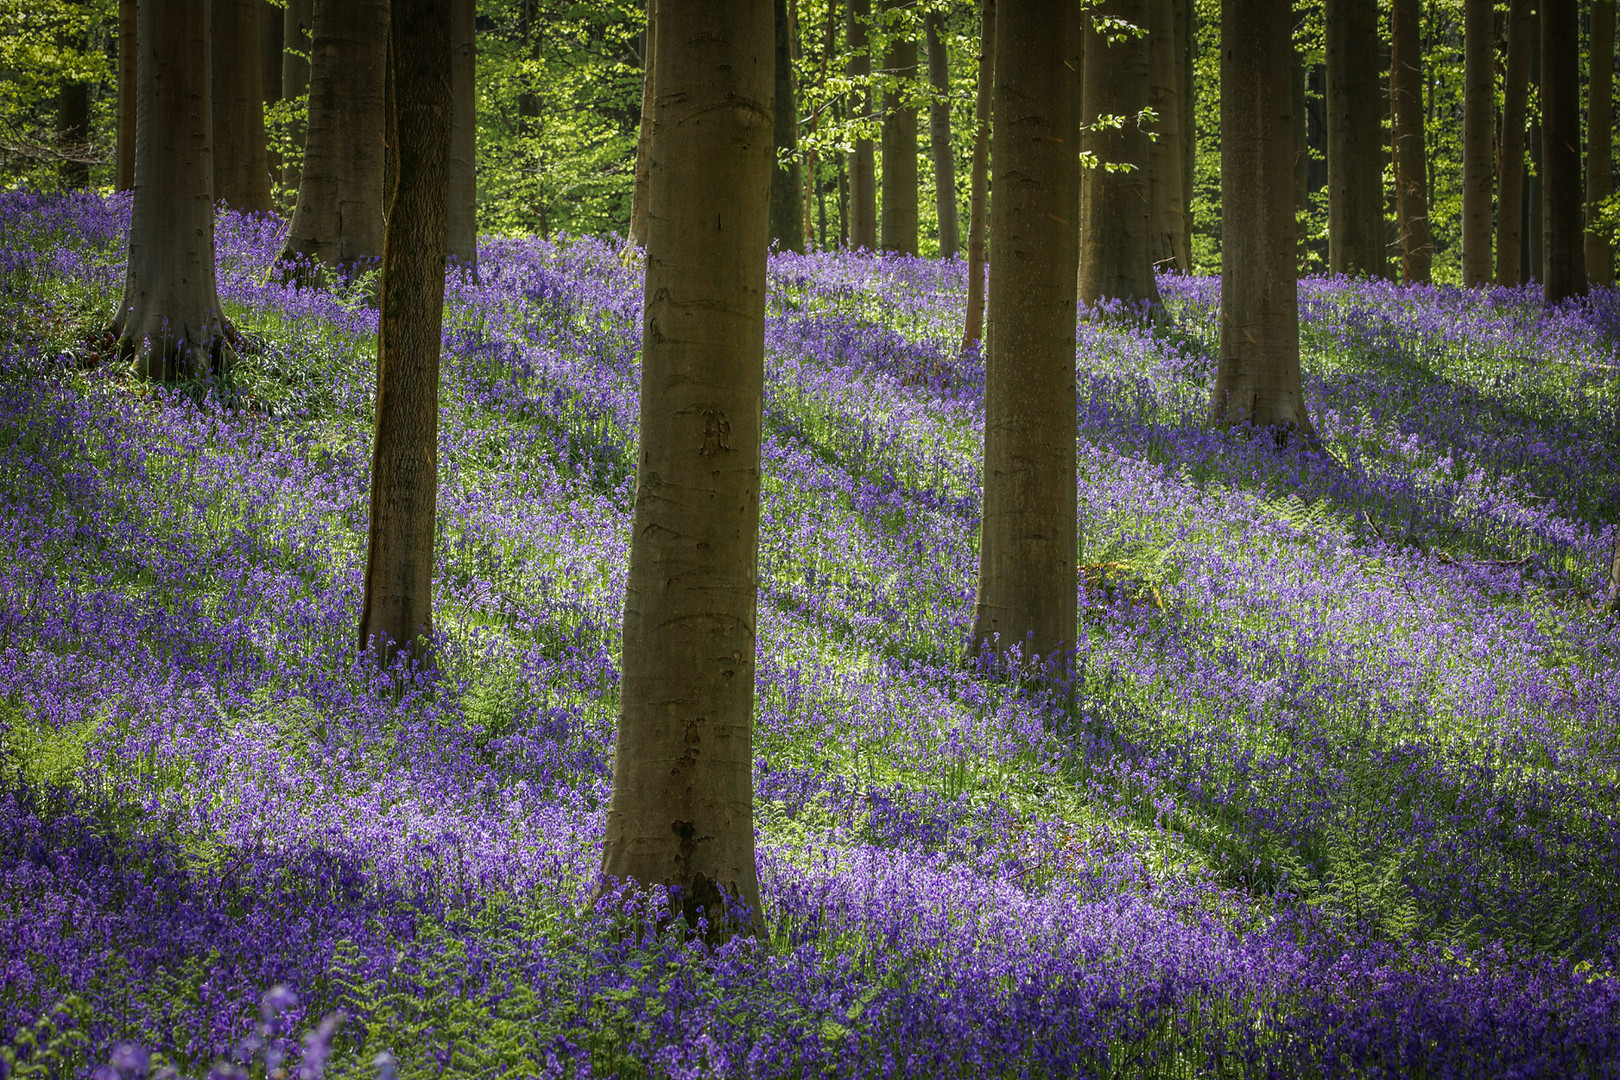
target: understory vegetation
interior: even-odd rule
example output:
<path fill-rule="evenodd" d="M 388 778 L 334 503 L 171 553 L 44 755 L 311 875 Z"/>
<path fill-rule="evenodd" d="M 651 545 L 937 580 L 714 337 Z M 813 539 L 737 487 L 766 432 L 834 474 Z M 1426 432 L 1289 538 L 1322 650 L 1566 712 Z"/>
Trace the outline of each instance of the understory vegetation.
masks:
<path fill-rule="evenodd" d="M 100 333 L 122 284 L 128 198 L 5 194 L 0 211 L 0 1076 L 442 1076 L 1620 1076 L 1620 626 L 1598 609 L 1620 509 L 1620 292 L 1546 311 L 1535 293 L 1308 278 L 1300 285 L 1305 384 L 1320 451 L 1204 426 L 1219 329 L 1216 279 L 1164 276 L 1165 321 L 1083 312 L 1079 348 L 1081 678 L 1072 706 L 962 657 L 975 585 L 984 363 L 960 352 L 965 264 L 858 254 L 775 255 L 770 270 L 754 785 L 767 939 L 715 946 L 660 926 L 667 902 L 596 880 L 616 714 L 618 638 L 634 488 L 641 255 L 601 239 L 490 240 L 447 296 L 441 418 L 436 670 L 379 672 L 356 648 L 372 431 L 376 320 L 367 279 L 301 291 L 274 281 L 281 222 L 225 214 L 218 225 L 220 295 L 248 345 L 230 384 L 139 384 L 101 354 Z"/>

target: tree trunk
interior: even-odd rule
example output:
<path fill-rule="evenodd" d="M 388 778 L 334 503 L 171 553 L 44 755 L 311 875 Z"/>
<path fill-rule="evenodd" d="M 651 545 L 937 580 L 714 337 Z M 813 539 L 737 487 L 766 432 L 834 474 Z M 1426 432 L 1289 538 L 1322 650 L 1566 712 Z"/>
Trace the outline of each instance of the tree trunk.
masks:
<path fill-rule="evenodd" d="M 943 17 L 938 11 L 929 11 L 925 16 L 929 78 L 933 94 L 929 110 L 931 152 L 933 160 L 940 257 L 947 258 L 954 256 L 960 248 L 955 180 L 955 166 L 951 141 L 948 61 L 943 39 Z"/>
<path fill-rule="evenodd" d="M 1222 426 L 1241 424 L 1272 428 L 1279 443 L 1295 432 L 1314 442 L 1314 432 L 1302 399 L 1299 349 L 1295 225 L 1292 192 L 1293 160 L 1292 96 L 1289 71 L 1294 51 L 1290 0 L 1222 0 L 1221 129 L 1221 206 L 1222 210 L 1221 351 L 1211 399 L 1211 423 Z"/>
<path fill-rule="evenodd" d="M 1494 99 L 1494 0 L 1464 0 L 1464 42 L 1465 64 L 1464 85 L 1462 278 L 1465 286 L 1484 285 L 1490 281 L 1492 265 L 1492 215 Z"/>
<path fill-rule="evenodd" d="M 59 150 L 64 156 L 60 164 L 59 175 L 64 187 L 71 190 L 83 190 L 89 187 L 88 147 L 90 112 L 89 84 L 82 81 L 70 81 L 59 84 L 56 123 L 56 137 Z"/>
<path fill-rule="evenodd" d="M 1612 611 L 1620 613 L 1620 532 L 1617 532 L 1616 541 L 1612 557 L 1608 576 L 1609 596 L 1609 605 Z"/>
<path fill-rule="evenodd" d="M 1380 118 L 1383 106 L 1378 65 L 1368 60 L 1378 55 L 1378 13 L 1376 0 L 1326 0 L 1327 115 L 1329 212 L 1329 267 L 1334 274 L 1387 278 L 1389 270 L 1385 241 L 1382 126 Z"/>
<path fill-rule="evenodd" d="M 1181 261 L 1182 250 L 1178 240 L 1185 228 L 1186 194 L 1182 189 L 1182 109 L 1179 95 L 1182 77 L 1178 69 L 1183 50 L 1177 4 L 1185 0 L 1149 0 L 1149 103 L 1157 116 L 1155 140 L 1150 144 L 1147 174 L 1152 225 L 1149 258 L 1151 265 L 1188 272 L 1191 268 Z"/>
<path fill-rule="evenodd" d="M 1402 256 L 1402 279 L 1408 284 L 1429 282 L 1433 247 L 1427 204 L 1427 167 L 1423 88 L 1424 74 L 1421 31 L 1421 0 L 1393 0 L 1391 27 L 1392 46 L 1391 85 L 1393 144 L 1397 199 L 1397 217 Z"/>
<path fill-rule="evenodd" d="M 1531 51 L 1539 47 L 1532 37 L 1535 0 L 1511 0 L 1507 36 L 1507 54 L 1503 82 L 1503 101 L 1497 167 L 1498 206 L 1497 219 L 1496 285 L 1515 286 L 1523 282 L 1523 228 L 1525 185 L 1526 118 Z"/>
<path fill-rule="evenodd" d="M 263 214 L 273 208 L 269 178 L 263 109 L 258 0 L 213 0 L 212 47 L 216 62 L 213 66 L 212 90 L 213 96 L 214 198 L 232 209 Z"/>
<path fill-rule="evenodd" d="M 1080 303 L 1091 305 L 1105 299 L 1157 305 L 1160 299 L 1151 262 L 1153 223 L 1148 181 L 1151 141 L 1135 117 L 1150 103 L 1149 42 L 1142 36 L 1109 43 L 1089 18 L 1083 20 L 1084 57 L 1081 66 L 1083 83 L 1082 148 L 1095 154 L 1099 166 L 1086 169 L 1081 177 L 1082 241 L 1078 286 Z M 1147 26 L 1148 0 L 1105 0 L 1093 10 L 1095 15 L 1117 18 L 1138 27 Z M 1092 129 L 1099 115 L 1115 115 L 1127 118 L 1118 129 Z M 1130 165 L 1129 172 L 1109 172 L 1100 166 L 1111 163 Z"/>
<path fill-rule="evenodd" d="M 384 144 L 388 136 L 384 88 L 388 41 L 389 0 L 315 0 L 307 136 L 302 175 L 293 219 L 282 255 L 285 272 L 307 282 L 319 281 L 328 268 L 351 272 L 358 264 L 381 257 L 384 251 Z"/>
<path fill-rule="evenodd" d="M 117 120 L 117 138 L 114 187 L 118 191 L 133 191 L 135 178 L 136 134 L 138 88 L 137 59 L 137 0 L 119 0 L 118 15 Z"/>
<path fill-rule="evenodd" d="M 235 357 L 230 326 L 221 311 L 216 288 L 211 139 L 212 122 L 210 0 L 143 0 L 138 11 L 138 47 L 145 60 L 138 67 L 135 179 L 125 289 L 112 330 L 119 336 L 119 353 L 137 376 L 163 381 L 206 378 L 227 370 Z"/>
<path fill-rule="evenodd" d="M 282 66 L 282 95 L 284 100 L 295 102 L 308 92 L 312 59 L 313 7 L 314 0 L 285 0 Z M 296 152 L 283 166 L 283 186 L 297 190 L 300 186 L 300 172 L 297 163 L 302 156 Z M 301 152 L 305 145 L 305 125 L 295 120 L 289 131 L 292 144 Z"/>
<path fill-rule="evenodd" d="M 452 95 L 453 105 L 449 174 L 448 254 L 458 265 L 475 269 L 477 232 L 476 209 L 476 0 L 451 0 Z"/>
<path fill-rule="evenodd" d="M 1195 194 L 1197 150 L 1195 56 L 1196 49 L 1194 0 L 1174 0 L 1174 12 L 1179 40 L 1178 80 L 1181 115 L 1182 190 L 1184 199 L 1184 210 L 1177 242 L 1177 260 L 1190 273 L 1193 269 L 1191 252 L 1193 229 L 1192 205 Z"/>
<path fill-rule="evenodd" d="M 1612 286 L 1614 282 L 1612 245 L 1606 234 L 1594 230 L 1600 205 L 1612 194 L 1612 102 L 1615 41 L 1615 0 L 1592 0 L 1590 27 L 1590 62 L 1587 133 L 1588 137 L 1586 173 L 1586 232 L 1584 248 L 1586 276 L 1592 284 Z"/>
<path fill-rule="evenodd" d="M 774 161 L 771 176 L 769 211 L 769 238 L 785 251 L 803 252 L 805 247 L 803 217 L 801 168 L 797 158 L 797 108 L 793 91 L 791 33 L 787 0 L 773 0 L 775 64 L 774 89 L 775 111 L 773 131 Z"/>
<path fill-rule="evenodd" d="M 1073 220 L 1078 202 L 1077 118 L 1078 6 L 1061 0 L 1001 0 L 997 10 L 993 137 L 997 195 L 990 209 L 998 259 L 990 284 L 991 343 L 986 364 L 984 443 L 984 501 L 971 655 L 1010 660 L 1062 692 L 1070 688 L 1077 624 L 1076 398 L 1074 376 L 1078 223 Z"/>
<path fill-rule="evenodd" d="M 260 71 L 261 79 L 261 96 L 266 109 L 281 100 L 284 41 L 284 14 L 282 8 L 270 0 L 259 0 L 259 37 L 261 49 Z M 279 210 L 282 202 L 282 193 L 279 189 L 284 169 L 280 154 L 272 147 L 267 147 L 267 167 L 272 197 Z"/>
<path fill-rule="evenodd" d="M 639 247 L 646 244 L 648 208 L 647 203 L 649 183 L 650 152 L 654 119 L 654 78 L 657 46 L 656 25 L 657 0 L 647 0 L 647 24 L 643 54 L 644 69 L 642 84 L 641 109 L 634 173 L 629 241 Z"/>
<path fill-rule="evenodd" d="M 849 216 L 850 248 L 876 250 L 878 246 L 875 159 L 870 138 L 858 138 L 849 159 Z M 854 84 L 851 93 L 851 104 L 857 119 L 869 121 L 872 115 L 871 64 L 869 52 L 870 0 L 849 0 L 846 33 L 849 54 L 848 73 Z"/>
<path fill-rule="evenodd" d="M 388 212 L 380 287 L 377 392 L 367 555 L 359 632 L 360 648 L 375 647 L 380 663 L 389 664 L 404 650 L 420 664 L 430 661 L 436 498 L 439 369 L 448 240 L 449 166 L 453 106 L 451 39 L 455 0 L 393 0 L 386 23 L 390 37 L 389 62 L 395 69 L 389 139 L 395 148 L 397 177 Z M 368 34 L 376 35 L 382 26 L 373 22 Z"/>
<path fill-rule="evenodd" d="M 918 251 L 918 156 L 916 108 L 903 104 L 904 94 L 899 88 L 884 92 L 884 117 L 882 127 L 883 178 L 882 195 L 881 248 L 887 252 L 916 255 Z M 885 59 L 885 70 L 890 77 L 908 82 L 915 77 L 917 65 L 916 43 L 894 19 L 904 17 L 909 0 L 883 0 L 885 12 L 891 16 L 886 28 L 892 36 Z"/>
<path fill-rule="evenodd" d="M 1293 122 L 1293 178 L 1299 272 L 1303 273 L 1307 263 L 1307 237 L 1302 223 L 1308 221 L 1309 201 L 1310 154 L 1306 113 L 1306 64 L 1296 48 L 1290 74 Z"/>
<path fill-rule="evenodd" d="M 1535 110 L 1527 132 L 1529 160 L 1525 188 L 1525 264 L 1522 273 L 1524 281 L 1543 281 L 1545 274 L 1544 262 L 1545 242 L 1543 196 L 1543 107 Z M 1541 4 L 1539 0 L 1531 16 L 1532 28 L 1527 46 L 1530 51 L 1530 86 L 1537 88 L 1538 104 L 1542 85 L 1540 57 L 1540 36 Z"/>
<path fill-rule="evenodd" d="M 963 351 L 980 342 L 985 299 L 986 227 L 993 77 L 996 43 L 997 0 L 979 0 L 981 23 L 981 39 L 977 81 L 974 146 L 971 163 L 967 279 L 967 294 Z"/>
<path fill-rule="evenodd" d="M 1544 229 L 1544 255 L 1543 300 L 1550 305 L 1585 293 L 1587 287 L 1584 262 L 1581 135 L 1579 100 L 1579 20 L 1576 0 L 1541 0 L 1541 96 L 1543 125 Z"/>
<path fill-rule="evenodd" d="M 651 199 L 661 210 L 649 220 L 637 486 L 624 614 L 620 710 L 601 870 L 607 879 L 668 886 L 689 924 L 707 918 L 710 938 L 763 932 L 752 816 L 752 722 L 755 675 L 764 329 L 773 79 L 772 7 L 768 0 L 661 0 Z"/>

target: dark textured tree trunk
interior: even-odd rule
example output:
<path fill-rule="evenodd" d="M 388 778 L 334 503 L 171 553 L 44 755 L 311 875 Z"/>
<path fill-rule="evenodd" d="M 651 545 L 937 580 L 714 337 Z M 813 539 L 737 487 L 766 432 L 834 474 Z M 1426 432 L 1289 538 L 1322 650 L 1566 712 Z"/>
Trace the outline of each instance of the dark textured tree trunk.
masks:
<path fill-rule="evenodd" d="M 1577 0 L 1541 0 L 1541 98 L 1543 123 L 1544 233 L 1543 301 L 1550 304 L 1586 293 L 1582 185 L 1581 120 L 1579 104 L 1579 24 Z"/>
<path fill-rule="evenodd" d="M 1612 612 L 1620 613 L 1620 534 L 1617 534 L 1616 541 L 1612 557 L 1608 576 L 1609 596 L 1609 606 Z"/>
<path fill-rule="evenodd" d="M 1069 688 L 1077 626 L 1076 400 L 1074 374 L 1078 222 L 1073 220 L 1079 192 L 1077 92 L 1078 6 L 1063 0 L 1000 0 L 997 11 L 993 133 L 996 194 L 991 209 L 997 268 L 990 281 L 990 346 L 986 364 L 984 443 L 984 505 L 980 537 L 978 588 L 970 653 L 1017 659 L 1022 668 L 1061 690 Z"/>
<path fill-rule="evenodd" d="M 882 127 L 883 181 L 880 247 L 887 252 L 916 255 L 918 250 L 918 153 L 916 108 L 903 104 L 903 94 L 895 89 L 884 93 L 884 117 Z M 894 34 L 885 57 L 885 70 L 892 77 L 909 81 L 915 77 L 917 65 L 916 42 L 890 21 L 889 32 Z M 887 11 L 902 12 L 909 5 L 907 0 L 882 0 Z"/>
<path fill-rule="evenodd" d="M 1178 239 L 1178 260 L 1191 272 L 1192 268 L 1193 202 L 1195 194 L 1197 147 L 1196 104 L 1197 89 L 1194 60 L 1196 51 L 1196 17 L 1193 0 L 1175 0 L 1175 12 L 1180 40 L 1179 83 L 1180 88 L 1182 147 L 1182 188 L 1185 204 L 1182 229 Z"/>
<path fill-rule="evenodd" d="M 56 126 L 57 144 L 64 157 L 60 164 L 59 175 L 63 186 L 71 190 L 81 190 L 89 187 L 88 141 L 89 135 L 90 105 L 89 84 L 82 81 L 61 82 L 58 91 Z"/>
<path fill-rule="evenodd" d="M 436 500 L 439 369 L 448 238 L 449 166 L 453 106 L 451 42 L 454 0 L 393 0 L 388 14 L 389 62 L 395 69 L 389 140 L 395 148 L 397 177 L 388 212 L 380 288 L 377 392 L 367 555 L 359 632 L 360 648 L 374 647 L 383 665 L 405 651 L 417 662 L 430 662 Z"/>
<path fill-rule="evenodd" d="M 114 185 L 116 191 L 130 191 L 134 188 L 138 87 L 137 56 L 137 0 L 119 0 L 118 15 L 117 108 L 117 136 Z"/>
<path fill-rule="evenodd" d="M 1424 107 L 1424 71 L 1422 49 L 1421 0 L 1393 0 L 1391 27 L 1392 46 L 1391 85 L 1393 152 L 1395 167 L 1398 233 L 1400 237 L 1402 278 L 1407 284 L 1429 282 L 1433 248 L 1432 234 L 1428 217 L 1426 141 Z"/>
<path fill-rule="evenodd" d="M 452 95 L 453 105 L 449 174 L 448 254 L 459 266 L 476 268 L 477 210 L 476 167 L 476 0 L 451 0 Z"/>
<path fill-rule="evenodd" d="M 1544 160 L 1543 155 L 1543 106 L 1534 113 L 1527 132 L 1529 160 L 1525 186 L 1525 254 L 1523 280 L 1544 280 L 1545 239 L 1543 197 Z M 1530 85 L 1537 89 L 1538 103 L 1542 85 L 1540 58 L 1540 20 L 1541 4 L 1539 0 L 1532 16 L 1532 30 L 1528 45 L 1530 52 Z"/>
<path fill-rule="evenodd" d="M 1492 202 L 1494 171 L 1493 137 L 1494 121 L 1494 19 L 1493 0 L 1464 0 L 1464 42 L 1465 64 L 1464 82 L 1462 283 L 1474 287 L 1490 282 L 1492 271 Z"/>
<path fill-rule="evenodd" d="M 640 119 L 634 173 L 629 241 L 638 246 L 645 246 L 648 209 L 647 205 L 651 139 L 654 120 L 654 82 L 657 42 L 657 0 L 647 0 L 647 28 L 645 32 L 644 61 Z"/>
<path fill-rule="evenodd" d="M 1179 35 L 1182 20 L 1176 8 L 1189 0 L 1151 0 L 1148 6 L 1149 28 L 1149 102 L 1158 118 L 1155 125 L 1156 137 L 1150 145 L 1147 174 L 1152 225 L 1149 259 L 1153 266 L 1189 272 L 1180 238 L 1185 231 L 1187 212 L 1186 192 L 1182 188 L 1183 172 L 1181 83 L 1183 79 L 1179 67 L 1184 51 Z"/>
<path fill-rule="evenodd" d="M 943 17 L 938 11 L 930 11 L 925 16 L 929 78 L 933 94 L 929 110 L 931 155 L 933 160 L 940 257 L 947 258 L 956 254 L 960 246 L 954 160 L 951 141 L 948 62 L 943 39 Z"/>
<path fill-rule="evenodd" d="M 1329 266 L 1333 273 L 1384 278 L 1390 273 L 1385 243 L 1382 114 L 1384 105 L 1378 64 L 1371 59 L 1378 56 L 1378 13 L 1376 0 L 1326 0 L 1327 117 L 1329 212 Z"/>
<path fill-rule="evenodd" d="M 1606 234 L 1593 230 L 1599 207 L 1612 193 L 1612 103 L 1615 42 L 1615 0 L 1592 0 L 1590 27 L 1590 60 L 1588 104 L 1586 176 L 1586 223 L 1589 231 L 1585 234 L 1584 251 L 1586 275 L 1591 284 L 1611 286 L 1614 282 L 1612 245 Z"/>
<path fill-rule="evenodd" d="M 967 273 L 967 295 L 963 351 L 978 343 L 981 337 L 985 298 L 986 237 L 992 97 L 996 40 L 997 0 L 979 0 L 981 23 L 981 41 L 978 67 L 974 146 L 971 165 Z"/>
<path fill-rule="evenodd" d="M 227 370 L 234 358 L 231 327 L 221 312 L 216 288 L 211 133 L 212 124 L 210 0 L 142 0 L 138 14 L 138 93 L 136 168 L 125 289 L 112 329 L 119 337 L 119 353 L 137 376 L 159 380 L 201 379 Z"/>
<path fill-rule="evenodd" d="M 285 0 L 282 69 L 282 95 L 284 100 L 296 101 L 308 92 L 313 44 L 313 0 Z M 299 156 L 295 154 L 283 167 L 282 185 L 296 190 L 300 185 L 299 169 L 296 163 Z M 301 150 L 305 145 L 305 128 L 303 123 L 294 122 L 289 133 L 294 146 Z"/>
<path fill-rule="evenodd" d="M 852 249 L 876 250 L 878 246 L 875 154 L 870 139 L 859 138 L 849 156 L 849 242 Z M 856 118 L 871 118 L 873 102 L 870 86 L 871 62 L 869 52 L 870 0 L 849 0 L 846 33 L 849 54 L 848 75 L 856 83 L 849 96 Z"/>
<path fill-rule="evenodd" d="M 263 107 L 258 0 L 212 0 L 213 94 L 214 199 L 235 210 L 262 213 L 273 209 L 267 158 Z"/>
<path fill-rule="evenodd" d="M 661 0 L 651 199 L 660 212 L 649 219 L 637 486 L 624 614 L 620 709 L 602 862 L 604 877 L 669 887 L 690 925 L 706 917 L 711 938 L 764 931 L 755 859 L 752 788 L 764 326 L 774 51 L 770 0 Z M 723 905 L 722 895 L 741 901 L 745 916 Z"/>
<path fill-rule="evenodd" d="M 1498 203 L 1497 208 L 1496 285 L 1515 286 L 1523 283 L 1526 121 L 1531 52 L 1540 47 L 1532 35 L 1535 0 L 1511 0 L 1507 34 L 1507 54 L 1503 80 L 1503 103 L 1497 164 Z"/>
<path fill-rule="evenodd" d="M 801 168 L 796 156 L 798 119 L 792 79 L 792 34 L 787 0 L 773 0 L 775 65 L 774 88 L 775 112 L 773 135 L 775 154 L 771 177 L 769 212 L 769 236 L 781 250 L 803 252 L 805 247 L 803 217 Z M 788 164 L 782 165 L 785 156 Z"/>
<path fill-rule="evenodd" d="M 282 255 L 288 272 L 311 282 L 319 280 L 326 269 L 353 270 L 357 264 L 380 257 L 384 250 L 384 144 L 388 137 L 384 88 L 388 43 L 389 0 L 315 0 L 306 154 L 293 219 Z"/>
<path fill-rule="evenodd" d="M 1310 157 L 1306 111 L 1306 64 L 1296 48 L 1290 74 L 1292 103 L 1294 152 L 1293 167 L 1294 202 L 1300 273 L 1304 272 L 1307 256 L 1307 239 L 1302 223 L 1308 220 L 1309 198 Z"/>
<path fill-rule="evenodd" d="M 1087 168 L 1082 175 L 1079 301 L 1085 305 L 1108 299 L 1158 304 L 1159 296 L 1151 262 L 1153 223 L 1148 178 L 1151 139 L 1135 118 L 1150 102 L 1149 44 L 1146 38 L 1133 36 L 1110 44 L 1087 17 L 1084 22 L 1082 133 L 1082 147 L 1095 155 L 1100 167 Z M 1148 0 L 1105 0 L 1093 10 L 1095 15 L 1116 18 L 1139 27 L 1147 25 Z M 1100 114 L 1127 117 L 1118 129 L 1092 129 Z M 1102 164 L 1129 164 L 1129 172 L 1107 172 Z"/>
<path fill-rule="evenodd" d="M 1293 51 L 1290 0 L 1222 0 L 1221 131 L 1221 205 L 1222 209 L 1221 352 L 1211 399 L 1211 422 L 1221 426 L 1241 424 L 1273 428 L 1279 441 L 1296 432 L 1314 441 L 1314 432 L 1302 396 L 1299 352 L 1295 223 L 1293 205 L 1293 101 L 1289 72 Z"/>

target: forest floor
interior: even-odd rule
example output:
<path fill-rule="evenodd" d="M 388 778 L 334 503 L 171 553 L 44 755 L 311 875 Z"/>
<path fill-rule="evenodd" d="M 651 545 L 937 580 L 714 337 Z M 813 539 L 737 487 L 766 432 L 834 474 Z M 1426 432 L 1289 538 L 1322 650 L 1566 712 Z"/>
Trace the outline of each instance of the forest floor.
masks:
<path fill-rule="evenodd" d="M 1597 610 L 1620 507 L 1620 292 L 1545 312 L 1534 294 L 1307 279 L 1300 287 L 1306 394 L 1324 449 L 1285 448 L 1202 426 L 1218 333 L 1216 280 L 1164 277 L 1170 329 L 1144 330 L 1116 312 L 1082 322 L 1078 354 L 1082 689 L 1073 707 L 960 663 L 975 583 L 983 362 L 959 353 L 963 263 L 843 255 L 775 256 L 770 265 L 755 788 L 767 940 L 708 945 L 647 928 L 658 899 L 595 889 L 615 719 L 618 640 L 632 498 L 640 309 L 639 255 L 597 240 L 487 240 L 477 276 L 452 280 L 446 318 L 441 421 L 436 674 L 381 674 L 355 651 L 372 429 L 375 318 L 365 282 L 302 292 L 269 281 L 282 223 L 225 215 L 219 233 L 221 296 L 251 345 L 234 379 L 249 407 L 223 408 L 200 387 L 156 390 L 85 354 L 121 289 L 127 200 L 5 194 L 0 208 L 0 1075 L 437 1076 L 1620 1076 L 1620 626 Z"/>

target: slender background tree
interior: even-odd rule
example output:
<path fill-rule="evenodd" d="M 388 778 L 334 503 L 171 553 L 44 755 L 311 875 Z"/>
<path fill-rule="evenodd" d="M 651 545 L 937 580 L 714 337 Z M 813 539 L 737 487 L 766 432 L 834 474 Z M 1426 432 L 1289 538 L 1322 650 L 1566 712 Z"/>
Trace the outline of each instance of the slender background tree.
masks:
<path fill-rule="evenodd" d="M 1592 0 L 1590 13 L 1588 118 L 1587 131 L 1585 268 L 1590 284 L 1608 286 L 1614 283 L 1612 243 L 1605 233 L 1595 228 L 1601 206 L 1613 191 L 1613 76 L 1615 45 L 1615 0 Z"/>
<path fill-rule="evenodd" d="M 799 121 L 792 82 L 792 36 L 788 0 L 773 0 L 775 61 L 773 146 L 775 157 L 772 168 L 769 212 L 771 240 L 783 250 L 801 252 L 805 247 L 801 168 L 797 158 Z"/>
<path fill-rule="evenodd" d="M 1492 276 L 1492 194 L 1495 164 L 1493 152 L 1494 108 L 1494 0 L 1464 0 L 1464 66 L 1462 278 L 1465 285 L 1485 285 Z"/>
<path fill-rule="evenodd" d="M 849 246 L 855 249 L 877 250 L 878 246 L 876 170 L 874 152 L 870 139 L 864 133 L 855 139 L 849 158 Z M 857 122 L 870 123 L 872 111 L 872 94 L 870 89 L 871 63 L 869 49 L 871 18 L 871 0 L 848 0 L 847 17 L 848 77 L 856 84 L 851 99 L 851 111 Z"/>
<path fill-rule="evenodd" d="M 984 306 L 991 111 L 994 68 L 997 5 L 995 0 L 980 0 L 981 36 L 977 74 L 974 137 L 970 171 L 970 186 L 966 308 L 963 347 L 964 351 L 980 341 Z"/>
<path fill-rule="evenodd" d="M 1402 279 L 1407 283 L 1427 283 L 1430 279 L 1433 244 L 1428 213 L 1427 145 L 1425 127 L 1424 65 L 1421 44 L 1421 0 L 1393 0 L 1391 20 L 1392 57 L 1391 82 L 1392 131 L 1395 172 L 1397 221 L 1400 239 Z"/>
<path fill-rule="evenodd" d="M 885 251 L 910 255 L 918 254 L 918 156 L 916 108 L 910 103 L 905 89 L 899 82 L 914 79 L 917 67 L 917 49 L 908 18 L 910 4 L 905 0 L 882 0 L 885 36 L 888 40 L 883 72 L 891 78 L 891 86 L 883 93 L 881 217 L 880 247 Z"/>
<path fill-rule="evenodd" d="M 1526 115 L 1531 53 L 1539 47 L 1533 38 L 1535 0 L 1510 0 L 1508 19 L 1506 59 L 1503 80 L 1503 98 L 1497 168 L 1497 223 L 1496 284 L 1504 286 L 1522 284 L 1525 202 Z"/>
<path fill-rule="evenodd" d="M 1550 304 L 1586 293 L 1582 183 L 1582 164 L 1579 98 L 1579 21 L 1577 0 L 1541 0 L 1541 91 L 1543 203 L 1543 300 Z"/>

